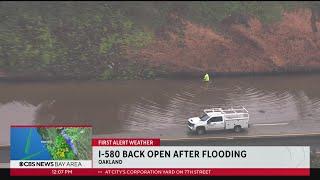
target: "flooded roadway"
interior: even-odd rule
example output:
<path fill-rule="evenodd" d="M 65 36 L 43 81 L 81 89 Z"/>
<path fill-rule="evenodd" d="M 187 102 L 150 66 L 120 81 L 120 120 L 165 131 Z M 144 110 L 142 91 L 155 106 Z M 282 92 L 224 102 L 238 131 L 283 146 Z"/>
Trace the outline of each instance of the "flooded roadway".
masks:
<path fill-rule="evenodd" d="M 213 106 L 224 106 L 241 105 L 246 107 L 249 111 L 251 124 L 255 125 L 251 130 L 241 134 L 250 135 L 264 131 L 271 131 L 277 134 L 285 133 L 289 130 L 295 130 L 292 132 L 313 133 L 320 132 L 320 75 L 292 75 L 270 76 L 216 78 L 209 84 L 203 83 L 199 80 L 141 80 L 97 82 L 63 82 L 37 83 L 33 82 L 23 83 L 8 83 L 0 82 L 0 101 L 1 145 L 9 145 L 10 124 L 89 124 L 93 126 L 93 133 L 97 136 L 141 136 L 186 137 L 190 136 L 186 131 L 186 119 L 193 116 L 199 116 L 204 108 L 209 108 Z M 220 136 L 219 133 L 211 136 Z"/>

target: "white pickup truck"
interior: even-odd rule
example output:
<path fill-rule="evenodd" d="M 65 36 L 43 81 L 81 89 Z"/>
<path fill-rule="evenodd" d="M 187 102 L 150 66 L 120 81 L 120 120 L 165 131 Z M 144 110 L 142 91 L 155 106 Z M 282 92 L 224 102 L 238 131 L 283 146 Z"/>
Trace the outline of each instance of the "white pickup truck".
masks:
<path fill-rule="evenodd" d="M 243 129 L 245 129 L 249 127 L 249 114 L 247 110 L 243 107 L 234 108 L 232 107 L 227 109 L 218 108 L 206 109 L 205 108 L 204 113 L 205 114 L 200 117 L 195 117 L 188 119 L 188 129 L 193 132 L 195 132 L 200 135 L 201 134 L 205 134 L 207 130 L 208 131 L 215 130 L 221 130 L 234 129 L 235 132 L 239 132 Z"/>

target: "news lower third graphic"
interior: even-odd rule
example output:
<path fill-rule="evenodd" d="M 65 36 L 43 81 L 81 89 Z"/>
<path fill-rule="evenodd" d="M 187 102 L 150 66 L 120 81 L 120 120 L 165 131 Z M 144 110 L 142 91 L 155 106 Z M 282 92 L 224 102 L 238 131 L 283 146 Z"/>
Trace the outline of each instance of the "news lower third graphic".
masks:
<path fill-rule="evenodd" d="M 150 175 L 163 176 L 194 176 L 199 175 L 204 176 L 227 175 L 295 175 L 310 176 L 310 147 L 306 146 L 161 146 L 161 140 L 157 138 L 92 138 L 92 128 L 76 127 L 12 127 L 11 136 L 11 149 L 10 174 L 13 176 L 51 176 L 59 175 L 74 176 L 119 176 L 123 175 L 146 176 Z"/>

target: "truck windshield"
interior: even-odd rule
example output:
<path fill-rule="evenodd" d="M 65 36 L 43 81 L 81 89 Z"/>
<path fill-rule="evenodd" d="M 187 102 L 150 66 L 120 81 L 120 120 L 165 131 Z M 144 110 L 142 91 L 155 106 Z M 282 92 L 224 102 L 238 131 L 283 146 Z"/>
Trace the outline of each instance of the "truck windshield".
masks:
<path fill-rule="evenodd" d="M 206 114 L 205 114 L 200 117 L 201 121 L 205 121 L 210 117 Z"/>

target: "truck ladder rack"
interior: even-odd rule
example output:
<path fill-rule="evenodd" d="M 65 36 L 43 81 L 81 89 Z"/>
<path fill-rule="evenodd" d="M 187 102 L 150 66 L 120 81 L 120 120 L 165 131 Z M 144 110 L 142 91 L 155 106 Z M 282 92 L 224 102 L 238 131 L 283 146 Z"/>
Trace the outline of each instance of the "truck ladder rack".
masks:
<path fill-rule="evenodd" d="M 210 109 L 204 109 L 204 112 L 207 113 L 214 113 L 229 114 L 227 115 L 232 114 L 247 114 L 249 117 L 249 114 L 246 108 L 244 107 L 239 107 L 233 108 L 235 107 L 225 108 L 220 108 L 214 107 Z"/>

